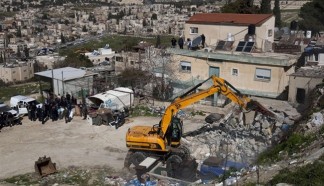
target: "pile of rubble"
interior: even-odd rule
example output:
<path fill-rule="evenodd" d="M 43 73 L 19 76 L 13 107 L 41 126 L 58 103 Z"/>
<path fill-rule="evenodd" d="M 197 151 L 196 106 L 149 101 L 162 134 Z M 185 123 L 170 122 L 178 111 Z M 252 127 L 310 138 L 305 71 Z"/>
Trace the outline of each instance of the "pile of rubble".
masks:
<path fill-rule="evenodd" d="M 199 164 L 206 159 L 211 156 L 222 158 L 226 158 L 233 161 L 244 163 L 248 165 L 252 163 L 258 154 L 275 143 L 281 140 L 282 138 L 292 127 L 296 119 L 300 117 L 296 115 L 296 111 L 292 114 L 288 112 L 276 110 L 272 110 L 277 114 L 276 118 L 269 117 L 253 111 L 246 113 L 236 111 L 238 110 L 234 110 L 229 113 L 221 120 L 212 124 L 207 125 L 199 130 L 192 133 L 185 134 L 183 141 L 190 149 L 193 157 L 195 157 Z"/>

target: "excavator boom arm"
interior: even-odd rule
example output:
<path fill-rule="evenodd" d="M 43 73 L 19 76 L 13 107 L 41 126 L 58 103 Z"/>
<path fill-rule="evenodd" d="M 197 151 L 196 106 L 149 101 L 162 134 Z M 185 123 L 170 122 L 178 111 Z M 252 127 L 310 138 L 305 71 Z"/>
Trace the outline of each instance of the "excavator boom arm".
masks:
<path fill-rule="evenodd" d="M 160 127 L 161 127 L 160 134 L 160 135 L 163 139 L 169 126 L 171 122 L 172 117 L 181 109 L 186 107 L 194 103 L 218 92 L 224 95 L 232 101 L 236 103 L 245 109 L 248 102 L 250 102 L 250 99 L 244 96 L 236 89 L 229 83 L 223 79 L 215 76 L 214 75 L 201 83 L 200 83 L 182 95 L 177 98 L 167 107 L 163 116 L 162 119 Z M 211 79 L 213 81 L 213 85 L 207 89 L 198 91 L 199 92 L 193 92 L 195 91 L 207 81 Z"/>

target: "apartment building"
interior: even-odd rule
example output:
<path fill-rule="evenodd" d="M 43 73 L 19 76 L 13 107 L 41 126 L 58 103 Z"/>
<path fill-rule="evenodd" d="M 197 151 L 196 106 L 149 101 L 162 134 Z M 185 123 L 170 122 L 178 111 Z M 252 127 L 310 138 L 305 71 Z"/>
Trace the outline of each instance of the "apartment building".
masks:
<path fill-rule="evenodd" d="M 18 62 L 2 65 L 0 67 L 0 79 L 6 83 L 14 82 L 25 81 L 33 77 L 34 77 L 34 67 L 33 65 L 34 61 L 28 61 L 26 62 Z"/>
<path fill-rule="evenodd" d="M 172 81 L 176 84 L 185 84 L 189 82 L 192 84 L 196 84 L 206 79 L 212 75 L 215 75 L 224 79 L 230 83 L 244 94 L 272 98 L 287 99 L 288 95 L 289 75 L 295 72 L 294 66 L 298 59 L 297 55 L 269 52 L 272 48 L 272 44 L 274 40 L 274 23 L 275 19 L 272 14 L 258 14 L 256 15 L 211 13 L 209 14 L 195 14 L 186 22 L 185 26 L 184 37 L 192 40 L 191 44 L 197 44 L 196 50 L 192 49 L 176 49 L 178 48 L 168 49 L 172 56 L 172 61 L 177 79 Z M 214 105 L 217 104 L 218 98 L 217 94 L 206 99 Z M 202 33 L 205 35 L 207 47 L 201 49 L 201 37 Z"/>

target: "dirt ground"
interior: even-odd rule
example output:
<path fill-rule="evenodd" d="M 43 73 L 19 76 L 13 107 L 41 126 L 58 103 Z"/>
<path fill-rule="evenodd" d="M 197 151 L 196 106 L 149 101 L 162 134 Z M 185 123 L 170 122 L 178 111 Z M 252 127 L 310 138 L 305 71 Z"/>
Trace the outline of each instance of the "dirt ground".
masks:
<path fill-rule="evenodd" d="M 125 135 L 129 127 L 137 125 L 151 125 L 159 123 L 160 117 L 142 117 L 130 118 L 128 122 L 116 130 L 114 127 L 106 126 L 95 126 L 90 124 L 87 120 L 82 120 L 81 116 L 75 116 L 71 122 L 66 124 L 63 120 L 53 122 L 48 120 L 43 126 L 39 121 L 33 122 L 24 117 L 22 125 L 3 128 L 0 133 L 0 150 L 1 154 L 0 159 L 0 179 L 7 178 L 12 176 L 31 172 L 35 172 L 34 165 L 35 161 L 40 157 L 44 156 L 51 157 L 53 162 L 56 163 L 58 169 L 73 166 L 87 167 L 90 166 L 108 166 L 112 167 L 117 171 L 122 169 L 127 150 L 125 143 Z M 184 120 L 184 132 L 192 131 L 200 127 L 204 124 L 204 117 L 200 116 L 200 118 L 196 118 L 189 120 Z"/>

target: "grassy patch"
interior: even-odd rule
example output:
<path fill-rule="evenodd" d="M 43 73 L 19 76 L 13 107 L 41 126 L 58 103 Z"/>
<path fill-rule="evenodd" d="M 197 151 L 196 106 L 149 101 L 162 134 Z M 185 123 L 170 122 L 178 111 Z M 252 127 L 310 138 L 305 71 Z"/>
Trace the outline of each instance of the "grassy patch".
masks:
<path fill-rule="evenodd" d="M 296 185 L 305 185 L 322 186 L 324 183 L 324 168 L 323 170 L 324 162 L 324 155 L 322 155 L 319 160 L 315 161 L 313 164 L 309 164 L 299 168 L 292 170 L 294 171 L 287 169 L 287 168 L 280 171 L 269 183 L 269 185 L 275 185 L 278 183 L 286 183 Z"/>
<path fill-rule="evenodd" d="M 2 101 L 6 101 L 10 100 L 11 97 L 17 95 L 26 95 L 35 93 L 39 92 L 39 83 L 37 82 L 33 82 L 29 83 L 26 83 L 22 84 L 14 85 L 9 86 L 1 87 L 0 96 L 0 98 Z M 50 85 L 48 84 L 42 83 L 42 88 L 45 89 L 50 87 Z"/>
<path fill-rule="evenodd" d="M 258 158 L 257 161 L 259 164 L 263 164 L 275 162 L 279 161 L 283 159 L 284 159 L 284 154 L 289 155 L 299 151 L 301 148 L 305 147 L 315 140 L 315 136 L 311 135 L 303 136 L 305 135 L 294 133 L 285 141 L 261 153 Z"/>
<path fill-rule="evenodd" d="M 0 20 L 4 19 L 6 17 L 11 17 L 15 16 L 16 13 L 14 12 L 1 12 L 0 10 Z"/>
<path fill-rule="evenodd" d="M 156 36 L 148 37 L 139 37 L 127 36 L 117 35 L 113 35 L 111 36 L 107 36 L 103 37 L 99 40 L 94 40 L 87 43 L 81 46 L 77 46 L 66 49 L 62 49 L 59 51 L 61 56 L 62 55 L 66 55 L 71 52 L 79 50 L 85 50 L 89 51 L 89 52 L 99 48 L 103 47 L 107 44 L 115 51 L 122 51 L 120 50 L 128 51 L 132 50 L 132 47 L 138 45 L 139 42 L 144 41 L 148 42 L 154 45 L 155 45 L 156 41 L 157 41 Z M 171 38 L 174 36 L 160 36 L 161 45 L 164 46 L 170 46 L 171 44 Z"/>
<path fill-rule="evenodd" d="M 56 183 L 60 185 L 86 185 L 93 186 L 102 185 L 106 185 L 105 180 L 106 177 L 111 177 L 111 174 L 116 174 L 114 170 L 108 167 L 90 168 L 89 169 L 85 168 L 72 167 L 60 170 L 58 173 L 52 174 L 45 177 L 41 177 L 35 173 L 32 173 L 21 175 L 16 176 L 2 180 L 0 182 L 4 182 L 13 184 L 18 185 L 52 185 Z"/>
<path fill-rule="evenodd" d="M 150 108 L 146 106 L 139 105 L 139 106 L 134 107 L 130 116 L 130 117 L 145 116 L 155 116 L 153 117 L 159 116 L 158 113 L 155 112 Z"/>
<path fill-rule="evenodd" d="M 11 183 L 17 185 L 31 185 L 40 183 L 38 181 L 39 177 L 38 177 L 34 174 L 22 174 L 24 175 L 20 175 L 5 179 L 4 181 L 8 183 Z"/>

